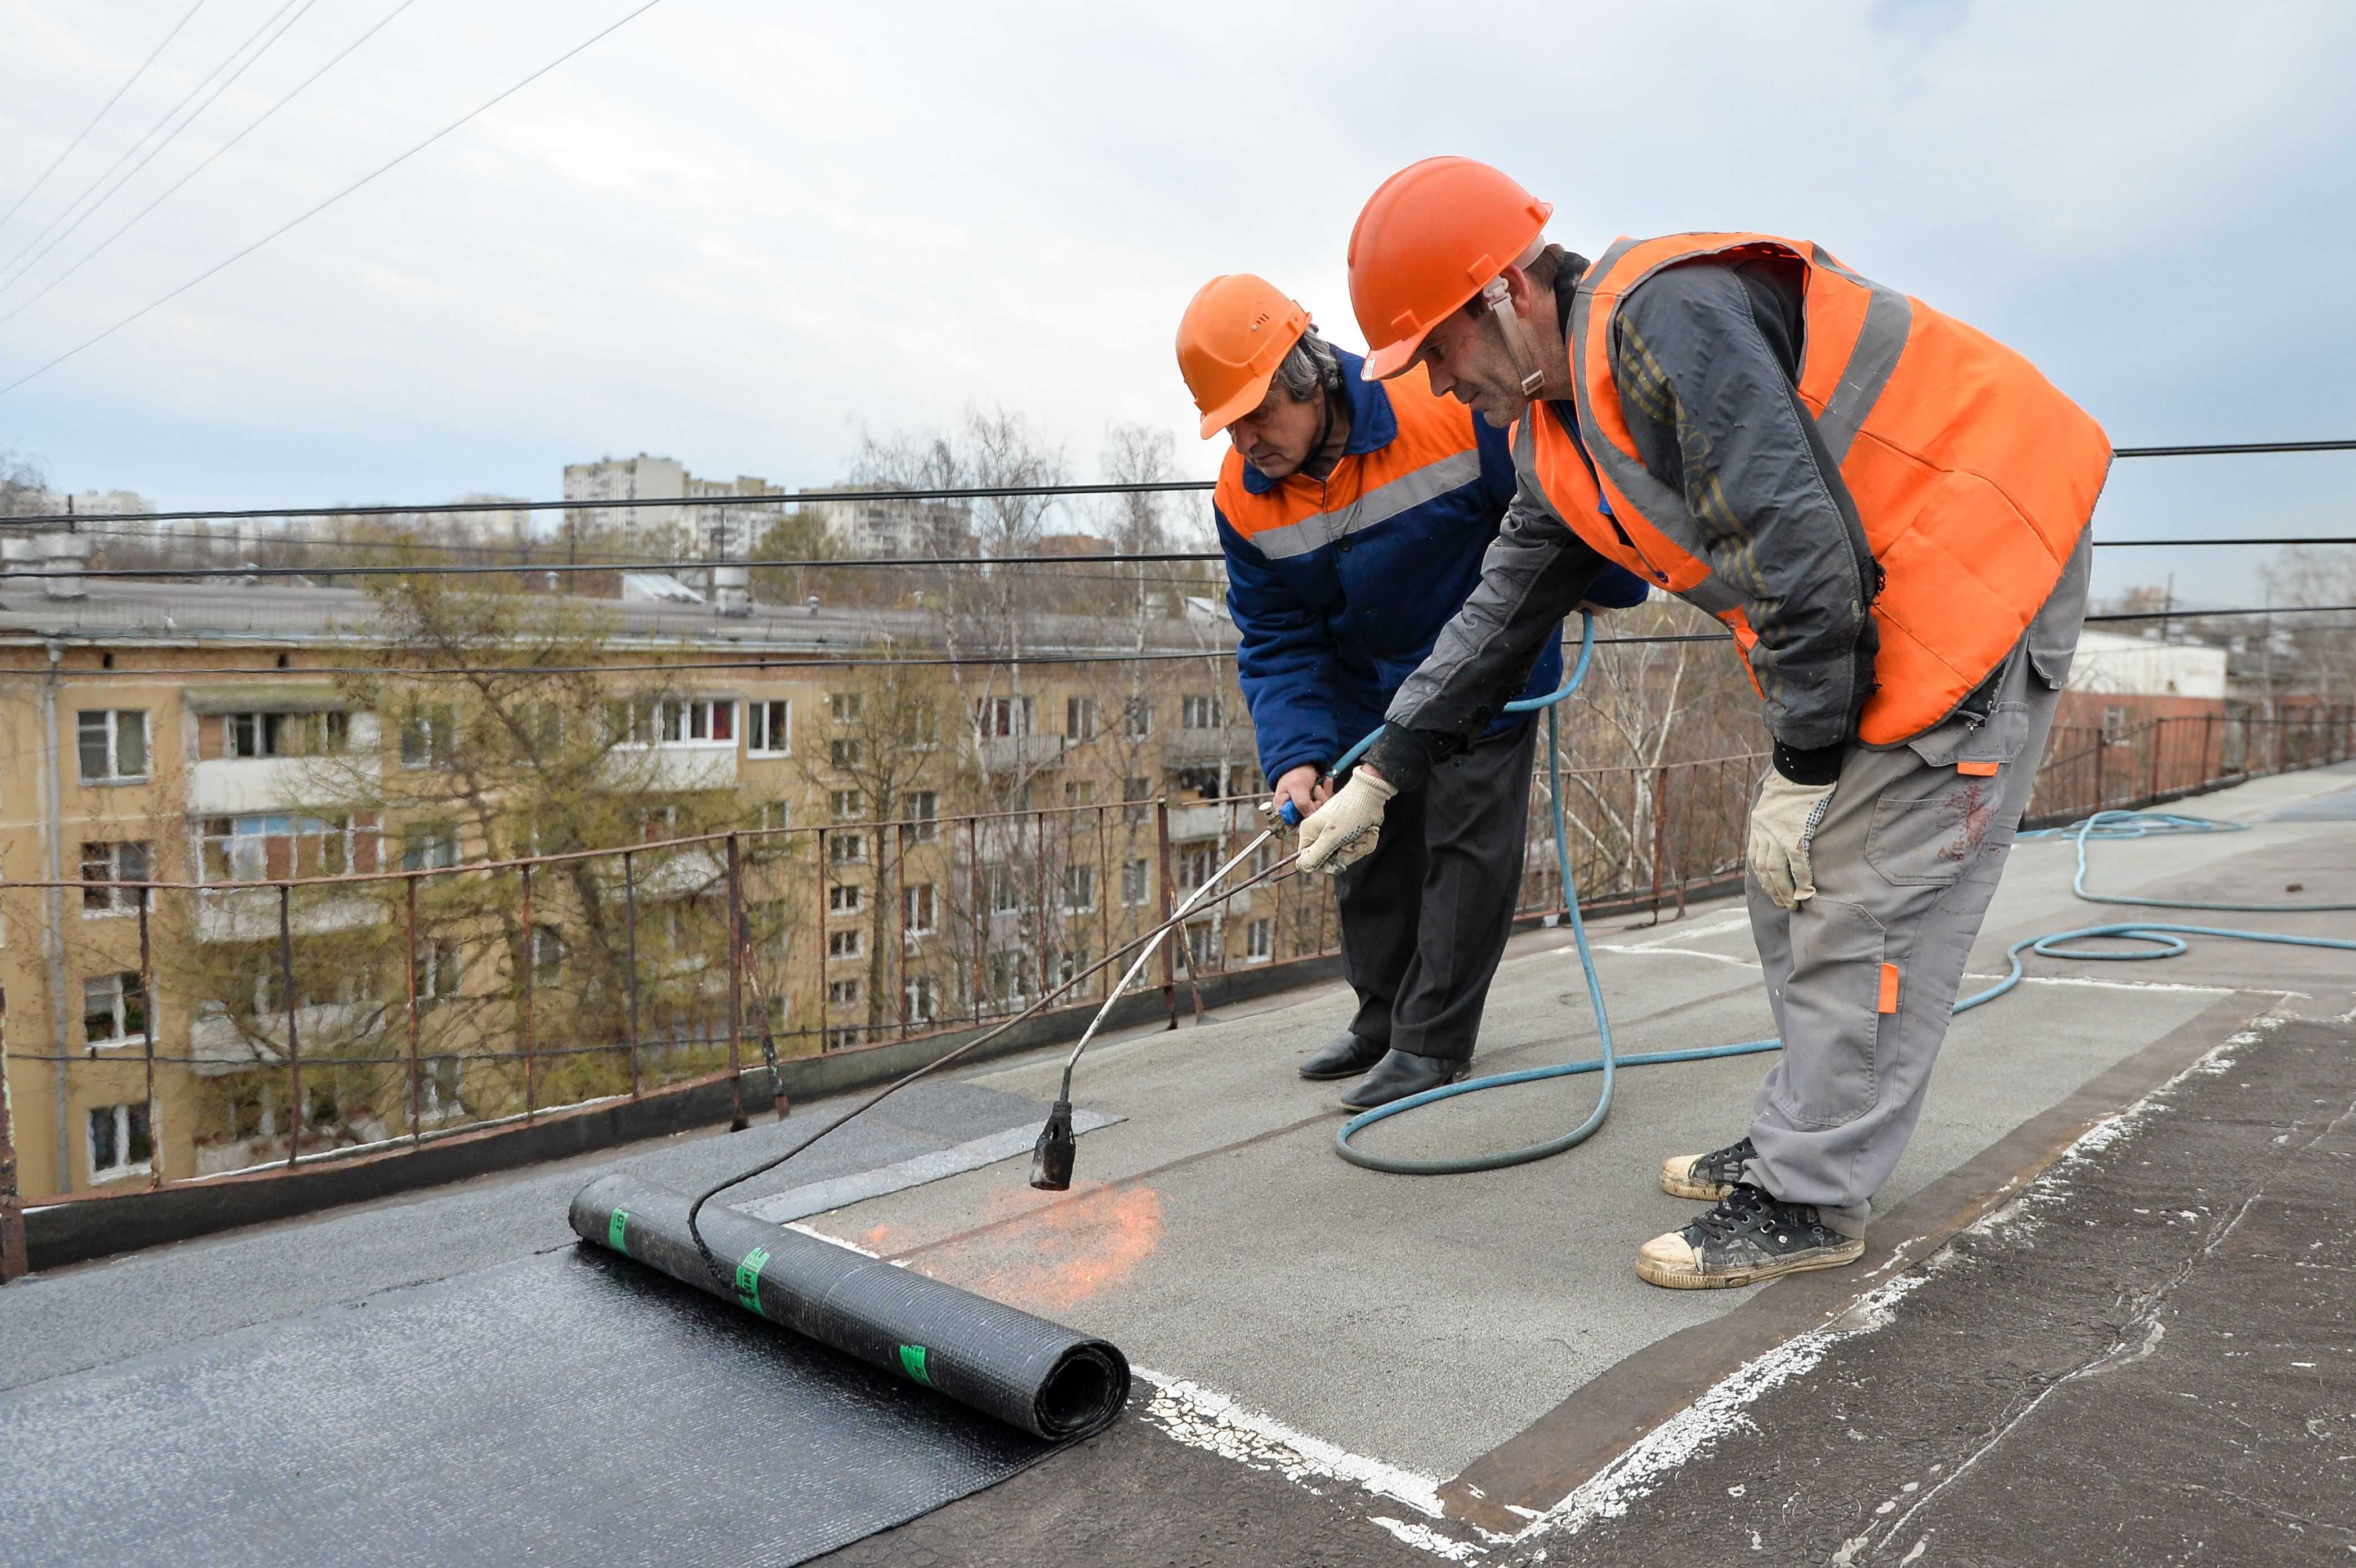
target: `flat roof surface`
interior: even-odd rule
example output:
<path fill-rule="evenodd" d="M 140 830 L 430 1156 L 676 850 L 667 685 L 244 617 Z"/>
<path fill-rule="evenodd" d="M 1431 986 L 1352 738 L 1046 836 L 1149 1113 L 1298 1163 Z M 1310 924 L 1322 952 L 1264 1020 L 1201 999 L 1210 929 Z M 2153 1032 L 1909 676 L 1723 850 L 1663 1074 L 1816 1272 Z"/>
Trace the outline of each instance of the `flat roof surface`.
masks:
<path fill-rule="evenodd" d="M 1123 1467 L 1123 1495 L 1208 1511 L 1276 1489 L 1332 1515 L 1330 1536 L 1453 1556 L 1540 1518 L 1664 1420 L 1858 1307 L 2028 1187 L 2077 1137 L 2222 1046 L 2293 1019 L 2344 1040 L 2356 1008 L 2356 968 L 2343 953 L 2196 938 L 2188 955 L 2154 965 L 2034 959 L 2019 992 L 1955 1021 L 1916 1138 L 1880 1201 L 1865 1263 L 1751 1291 L 1664 1293 L 1634 1278 L 1633 1248 L 1699 1208 L 1658 1192 L 1658 1161 L 1740 1136 L 1762 1064 L 1757 1057 L 1626 1072 L 1612 1117 L 1589 1144 L 1553 1161 L 1479 1176 L 1412 1179 L 1359 1170 L 1333 1154 L 1336 1085 L 1301 1083 L 1292 1068 L 1347 1022 L 1345 988 L 1325 985 L 1098 1043 L 1079 1070 L 1075 1101 L 1111 1121 L 1083 1136 L 1073 1192 L 1028 1188 L 1024 1130 L 1055 1091 L 1061 1050 L 969 1073 L 893 1105 L 745 1193 L 744 1207 L 778 1218 L 830 1199 L 820 1180 L 857 1178 L 874 1196 L 809 1215 L 809 1228 L 1114 1340 L 1162 1390 L 1138 1419 L 1001 1489 L 1036 1512 L 1038 1490 Z M 69 1270 L 0 1291 L 1 1386 L 20 1386 L 249 1325 L 565 1245 L 564 1197 L 619 1160 L 681 1184 L 773 1153 L 824 1104 L 736 1136 L 701 1136 Z M 2245 833 L 2097 844 L 2089 851 L 2097 891 L 2252 901 L 2356 900 L 2355 765 L 2260 780 L 2171 808 L 2251 825 Z M 1622 916 L 1590 928 L 1621 1049 L 1634 1051 L 1722 1043 L 1768 1032 L 1756 956 L 1740 907 L 1721 901 L 1658 925 Z M 1495 1072 L 1592 1056 L 1595 1033 L 1567 931 L 1517 937 L 1496 978 L 1475 1070 Z M 1395 1152 L 1462 1152 L 1533 1142 L 1584 1117 L 1599 1081 L 1592 1075 L 1463 1098 L 1387 1123 L 1366 1141 Z M 2008 943 L 2040 933 L 2136 917 L 2076 899 L 2070 845 L 2043 839 L 2015 848 L 1970 972 L 1997 977 Z M 2158 917 L 2348 938 L 2356 920 L 2335 913 Z M 2073 1275 L 2066 1296 L 2098 1319 L 2110 1296 Z M 1011 1506 L 985 1493 L 939 1515 Z"/>

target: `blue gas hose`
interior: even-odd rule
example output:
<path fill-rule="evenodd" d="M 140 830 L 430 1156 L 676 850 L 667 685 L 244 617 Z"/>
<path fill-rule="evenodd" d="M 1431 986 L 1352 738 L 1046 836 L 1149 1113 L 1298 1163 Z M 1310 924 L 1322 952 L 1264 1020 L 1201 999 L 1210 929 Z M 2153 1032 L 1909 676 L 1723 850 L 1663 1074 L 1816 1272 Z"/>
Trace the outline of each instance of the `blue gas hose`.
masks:
<path fill-rule="evenodd" d="M 1599 1034 L 1598 1058 L 1482 1077 L 1422 1092 L 1355 1115 L 1336 1131 L 1337 1150 L 1345 1160 L 1368 1169 L 1404 1175 L 1451 1175 L 1505 1168 L 1559 1155 L 1590 1138 L 1611 1113 L 1617 1068 L 1704 1061 L 1777 1051 L 1783 1042 L 1772 1038 L 1704 1048 L 1618 1056 L 1576 893 L 1566 834 L 1559 763 L 1558 706 L 1580 688 L 1589 671 L 1594 645 L 1593 617 L 1584 614 L 1578 662 L 1560 689 L 1544 697 L 1508 703 L 1506 712 L 1547 710 L 1548 773 L 1556 852 L 1575 944 Z M 1581 1124 L 1558 1137 L 1526 1147 L 1485 1155 L 1425 1159 L 1382 1156 L 1352 1147 L 1351 1136 L 1379 1121 L 1427 1104 L 1487 1090 L 1599 1072 L 1603 1075 L 1594 1109 Z M 2182 936 L 2198 935 L 2356 951 L 2356 942 L 2204 926 L 2126 923 L 2061 931 L 2013 944 L 2007 951 L 2011 971 L 1995 986 L 1954 1004 L 1957 1014 L 1997 999 L 2022 982 L 2024 950 L 2052 957 L 2127 961 L 2170 957 L 2189 950 Z M 2221 912 L 2322 912 L 2356 909 L 2356 903 L 2254 904 L 2136 899 L 2089 892 L 2085 888 L 2087 840 L 2244 830 L 2244 825 L 2167 814 L 2100 811 L 2072 827 L 2019 835 L 2025 839 L 2070 835 L 2077 843 L 2078 866 L 2072 891 L 2091 902 Z M 2101 936 L 2153 944 L 2149 949 L 2061 950 L 2056 944 Z M 1380 732 L 1378 728 L 1349 751 L 1333 771 L 1338 774 L 1360 758 Z"/>

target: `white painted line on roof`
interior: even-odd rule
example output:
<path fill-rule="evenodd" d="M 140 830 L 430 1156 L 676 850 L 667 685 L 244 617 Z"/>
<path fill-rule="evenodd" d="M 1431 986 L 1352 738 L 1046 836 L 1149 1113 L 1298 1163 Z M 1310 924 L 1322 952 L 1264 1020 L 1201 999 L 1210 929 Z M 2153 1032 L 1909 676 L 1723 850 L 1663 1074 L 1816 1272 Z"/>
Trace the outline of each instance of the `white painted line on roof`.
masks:
<path fill-rule="evenodd" d="M 1747 958 L 1699 949 L 1650 945 L 1632 946 L 1593 944 L 1596 951 L 1650 955 L 1672 955 L 1691 956 L 1754 970 L 1763 967 L 1756 958 Z M 1564 950 L 1575 952 L 1575 948 Z"/>
<path fill-rule="evenodd" d="M 1177 1441 L 1261 1471 L 1273 1471 L 1321 1496 L 1316 1481 L 1339 1482 L 1409 1509 L 1430 1520 L 1444 1520 L 1438 1479 L 1345 1451 L 1332 1443 L 1297 1431 L 1269 1416 L 1237 1404 L 1231 1396 L 1188 1381 L 1132 1365 L 1132 1373 L 1156 1390 L 1142 1413 L 1147 1421 Z M 1425 1524 L 1369 1514 L 1369 1520 L 1405 1542 L 1451 1562 L 1468 1562 L 1486 1553 L 1489 1544 L 1506 1539 L 1468 1526 L 1480 1540 L 1462 1540 Z"/>
<path fill-rule="evenodd" d="M 1641 951 L 1662 947 L 1668 944 L 1748 929 L 1751 922 L 1747 911 L 1740 911 L 1722 918 L 1717 923 L 1689 927 L 1679 926 L 1658 936 L 1612 950 L 1619 951 Z"/>
<path fill-rule="evenodd" d="M 866 1171 L 810 1183 L 733 1207 L 755 1218 L 782 1224 L 953 1176 L 1030 1152 L 1036 1141 L 1036 1129 L 1025 1125 Z M 1075 1133 L 1085 1133 L 1117 1123 L 1124 1118 L 1084 1108 L 1074 1110 Z"/>

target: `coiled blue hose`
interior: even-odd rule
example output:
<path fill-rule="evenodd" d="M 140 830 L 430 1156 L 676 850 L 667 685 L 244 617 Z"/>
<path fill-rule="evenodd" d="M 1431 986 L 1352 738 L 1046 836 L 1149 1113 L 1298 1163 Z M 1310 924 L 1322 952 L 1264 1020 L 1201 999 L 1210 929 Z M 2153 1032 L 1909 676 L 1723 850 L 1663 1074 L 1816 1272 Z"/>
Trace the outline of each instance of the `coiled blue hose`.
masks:
<path fill-rule="evenodd" d="M 1598 1030 L 1601 1055 L 1592 1059 L 1482 1077 L 1422 1092 L 1363 1113 L 1345 1121 L 1336 1132 L 1337 1151 L 1352 1164 L 1381 1172 L 1420 1176 L 1462 1174 L 1509 1168 L 1559 1155 L 1585 1141 L 1604 1123 L 1612 1104 L 1617 1068 L 1704 1061 L 1776 1051 L 1783 1042 L 1772 1038 L 1705 1048 L 1618 1056 L 1577 897 L 1569 859 L 1560 782 L 1558 705 L 1578 689 L 1588 673 L 1594 645 L 1593 617 L 1584 614 L 1580 657 L 1561 688 L 1545 697 L 1509 703 L 1505 711 L 1547 710 L 1549 784 L 1557 859 L 1575 941 Z M 1496 1153 L 1444 1158 L 1410 1158 L 1378 1155 L 1352 1147 L 1354 1135 L 1392 1115 L 1463 1094 L 1598 1072 L 1603 1075 L 1594 1109 L 1581 1124 L 1554 1139 Z M 1957 1015 L 1997 999 L 2017 987 L 2024 977 L 2022 953 L 2090 960 L 2144 960 L 2174 956 L 2189 950 L 2182 936 L 2196 935 L 2356 951 L 2356 942 L 2192 925 L 2123 923 L 2057 932 L 2015 943 L 2007 950 L 2010 971 L 1998 984 L 1954 1004 Z M 2244 830 L 2244 825 L 2169 814 L 2099 811 L 2077 825 L 2019 835 L 2025 839 L 2071 835 L 2076 841 L 2078 862 L 2072 891 L 2089 902 L 2233 912 L 2325 912 L 2356 909 L 2352 903 L 2254 904 L 2128 898 L 2087 891 L 2086 844 L 2090 840 Z M 2154 944 L 2153 949 L 2060 950 L 2059 944 L 2103 936 Z M 1338 774 L 1360 758 L 1380 732 L 1379 728 L 1350 750 L 1333 770 Z"/>

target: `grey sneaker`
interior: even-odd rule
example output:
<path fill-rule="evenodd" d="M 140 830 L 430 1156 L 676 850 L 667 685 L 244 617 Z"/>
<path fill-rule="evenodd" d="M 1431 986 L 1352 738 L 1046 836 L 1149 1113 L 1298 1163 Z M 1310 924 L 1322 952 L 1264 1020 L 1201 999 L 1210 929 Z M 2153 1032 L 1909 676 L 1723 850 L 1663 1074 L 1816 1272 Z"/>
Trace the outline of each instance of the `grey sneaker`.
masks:
<path fill-rule="evenodd" d="M 1673 1156 L 1663 1161 L 1660 1179 L 1661 1189 L 1671 1197 L 1711 1202 L 1723 1198 L 1741 1180 L 1743 1168 L 1757 1154 L 1751 1139 L 1747 1136 L 1734 1144 L 1704 1155 Z"/>
<path fill-rule="evenodd" d="M 1802 1271 L 1846 1266 L 1863 1256 L 1864 1239 L 1847 1236 L 1823 1224 L 1815 1207 L 1783 1202 L 1756 1186 L 1739 1182 L 1726 1198 L 1682 1229 L 1655 1238 L 1639 1248 L 1635 1272 L 1647 1282 L 1668 1288 L 1691 1289 L 1742 1286 Z"/>

